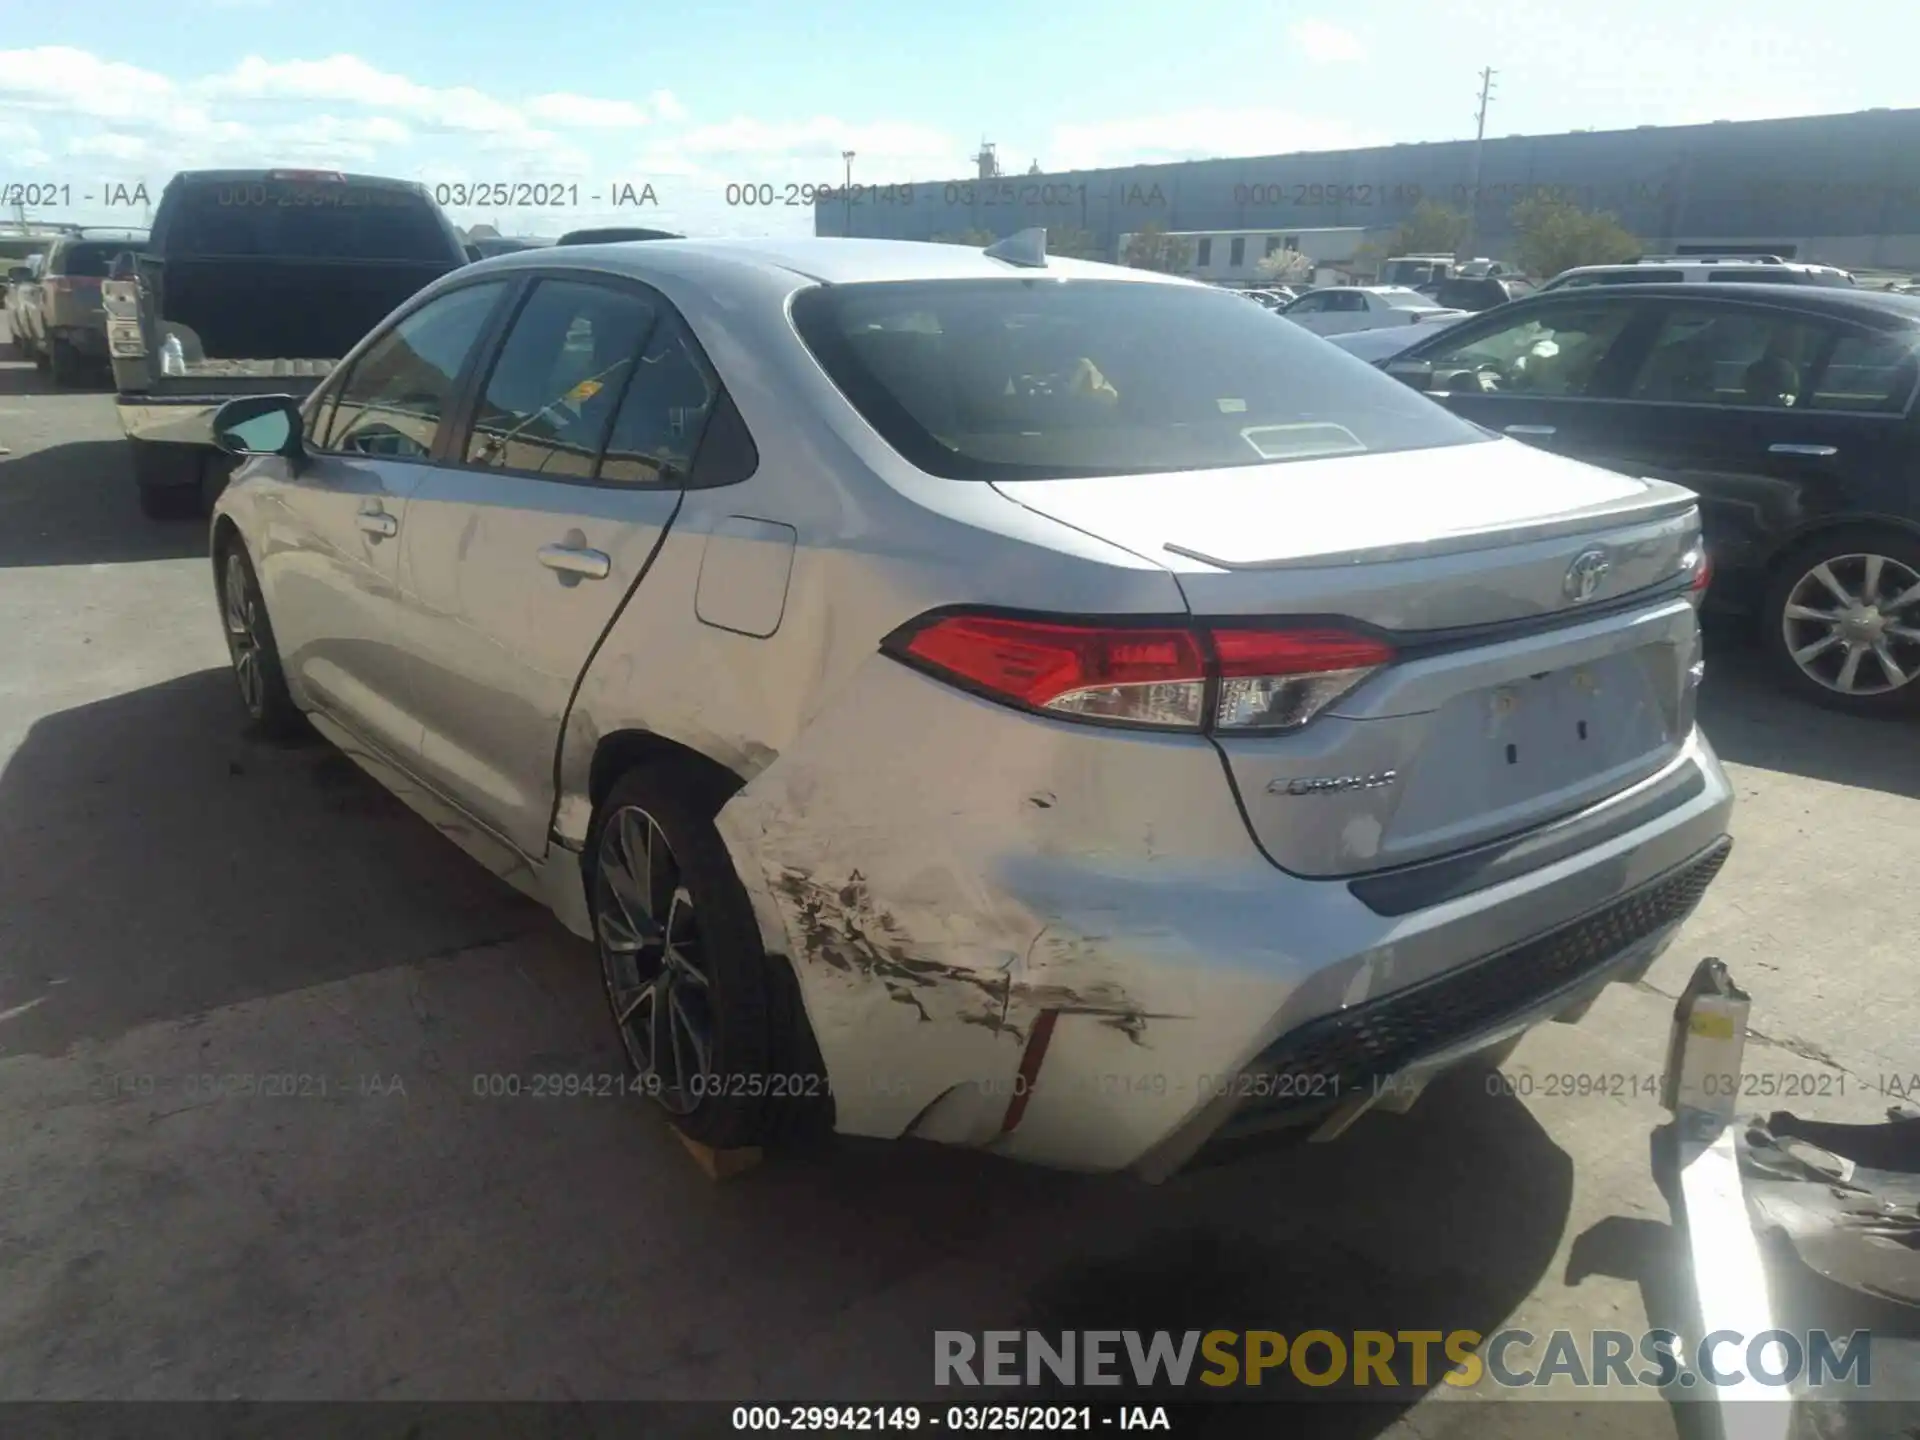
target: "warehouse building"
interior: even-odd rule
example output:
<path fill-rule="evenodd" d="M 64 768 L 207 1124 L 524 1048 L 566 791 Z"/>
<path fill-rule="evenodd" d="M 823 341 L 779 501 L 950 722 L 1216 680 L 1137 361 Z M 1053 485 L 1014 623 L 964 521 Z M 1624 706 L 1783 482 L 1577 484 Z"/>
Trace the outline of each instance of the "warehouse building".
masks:
<path fill-rule="evenodd" d="M 1920 270 L 1920 109 L 1880 109 L 1841 115 L 1460 141 L 1015 176 L 997 174 L 909 185 L 892 176 L 816 203 L 815 233 L 929 240 L 975 231 L 1004 236 L 1030 226 L 1085 232 L 1102 255 L 1118 260 L 1124 236 L 1146 229 L 1250 237 L 1249 250 L 1265 250 L 1265 237 L 1362 230 L 1386 236 L 1425 198 L 1471 213 L 1477 254 L 1508 259 L 1513 239 L 1509 210 L 1529 195 L 1552 195 L 1613 214 L 1654 253 L 1739 247 L 1861 270 Z"/>

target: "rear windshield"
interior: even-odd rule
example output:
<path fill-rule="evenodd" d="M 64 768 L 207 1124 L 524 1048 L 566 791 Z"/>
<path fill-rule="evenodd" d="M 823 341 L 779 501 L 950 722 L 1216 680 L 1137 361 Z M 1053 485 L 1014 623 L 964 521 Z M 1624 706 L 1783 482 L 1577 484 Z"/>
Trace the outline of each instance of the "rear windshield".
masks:
<path fill-rule="evenodd" d="M 819 286 L 796 296 L 792 314 L 799 334 L 849 401 L 894 449 L 924 472 L 956 479 L 1032 479 L 1238 467 L 1341 454 L 1414 450 L 1482 441 L 1489 435 L 1300 326 L 1285 324 L 1231 293 L 1210 287 L 1102 280 L 991 279 Z"/>
<path fill-rule="evenodd" d="M 448 262 L 460 260 L 433 204 L 420 192 L 399 188 L 287 181 L 255 181 L 187 186 L 176 196 L 166 243 L 168 253 L 212 257 L 279 256 L 313 258 Z"/>
<path fill-rule="evenodd" d="M 60 256 L 61 271 L 65 276 L 103 278 L 108 275 L 113 259 L 121 253 L 142 248 L 142 242 L 133 238 L 111 242 L 87 242 L 68 247 Z"/>

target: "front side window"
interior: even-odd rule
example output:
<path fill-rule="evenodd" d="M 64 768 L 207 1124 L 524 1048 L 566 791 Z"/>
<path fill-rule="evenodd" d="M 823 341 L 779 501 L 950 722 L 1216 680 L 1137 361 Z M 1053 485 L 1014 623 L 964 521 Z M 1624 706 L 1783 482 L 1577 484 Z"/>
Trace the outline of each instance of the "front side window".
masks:
<path fill-rule="evenodd" d="M 613 413 L 658 312 L 655 304 L 635 293 L 574 281 L 540 280 L 515 317 L 491 373 L 463 452 L 469 465 L 565 477 L 590 478 Z"/>
<path fill-rule="evenodd" d="M 414 460 L 426 460 L 459 377 L 504 290 L 504 280 L 466 286 L 440 296 L 414 311 L 374 342 L 356 362 L 342 387 L 323 448 L 344 453 Z"/>
<path fill-rule="evenodd" d="M 1797 404 L 1831 330 L 1827 325 L 1786 313 L 1724 305 L 1675 305 L 1666 313 L 1652 347 L 1627 390 L 1629 399 L 1746 407 L 1787 408 Z"/>
<path fill-rule="evenodd" d="M 1870 335 L 1848 332 L 1835 345 L 1818 382 L 1805 404 L 1814 409 L 1900 414 L 1906 410 L 1920 381 L 1920 329 Z"/>
<path fill-rule="evenodd" d="M 1232 292 L 1201 286 L 1049 278 L 853 284 L 816 287 L 796 295 L 791 312 L 801 337 L 851 404 L 897 452 L 923 471 L 953 479 L 1031 479 L 1239 467 L 1340 454 L 1412 450 L 1485 441 L 1483 432 L 1300 326 L 1282 325 Z"/>
<path fill-rule="evenodd" d="M 1488 393 L 1557 396 L 1584 396 L 1599 366 L 1636 311 L 1630 304 L 1592 304 L 1547 306 L 1490 329 L 1475 327 L 1471 334 L 1459 335 L 1430 356 L 1437 390 L 1449 386 Z M 1441 372 L 1456 372 L 1458 378 L 1442 382 Z"/>
<path fill-rule="evenodd" d="M 1311 293 L 1301 297 L 1287 308 L 1286 313 L 1293 315 L 1323 313 L 1328 309 L 1331 296 L 1323 293 Z"/>

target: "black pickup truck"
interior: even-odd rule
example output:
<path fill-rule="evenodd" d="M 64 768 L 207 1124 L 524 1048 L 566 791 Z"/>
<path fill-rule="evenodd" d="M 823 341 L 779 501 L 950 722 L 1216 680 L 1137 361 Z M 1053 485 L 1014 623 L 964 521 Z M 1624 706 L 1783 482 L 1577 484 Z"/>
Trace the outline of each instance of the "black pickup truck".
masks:
<path fill-rule="evenodd" d="M 102 289 L 119 417 L 130 442 L 141 507 L 153 519 L 200 514 L 221 458 L 212 443 L 211 415 L 235 395 L 262 393 L 306 394 L 367 331 L 427 283 L 469 262 L 460 236 L 420 183 L 322 170 L 180 171 L 164 189 L 144 249 L 120 255 Z"/>

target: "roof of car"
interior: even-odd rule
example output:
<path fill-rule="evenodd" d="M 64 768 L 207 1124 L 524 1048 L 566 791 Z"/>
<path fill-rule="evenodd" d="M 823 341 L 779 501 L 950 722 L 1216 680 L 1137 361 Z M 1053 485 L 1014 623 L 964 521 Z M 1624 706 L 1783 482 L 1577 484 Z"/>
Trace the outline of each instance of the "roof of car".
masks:
<path fill-rule="evenodd" d="M 716 270 L 783 271 L 827 284 L 978 278 L 1085 278 L 1201 286 L 1199 282 L 1147 270 L 1055 257 L 1041 271 L 988 257 L 983 249 L 944 243 L 881 239 L 826 237 L 712 238 L 638 241 L 571 247 L 560 253 L 550 247 L 491 258 L 482 264 L 497 268 L 548 267 L 558 264 L 585 264 L 616 271 L 630 267 L 637 274 L 667 271 L 712 275 Z"/>
<path fill-rule="evenodd" d="M 1652 282 L 1630 286 L 1569 288 L 1537 292 L 1508 303 L 1513 306 L 1594 303 L 1625 303 L 1659 297 L 1678 298 L 1693 303 L 1708 303 L 1722 299 L 1736 299 L 1782 307 L 1829 312 L 1845 312 L 1861 317 L 1881 317 L 1920 326 L 1920 298 L 1858 288 L 1728 282 L 1708 286 L 1679 282 Z"/>

